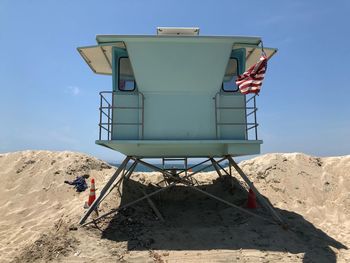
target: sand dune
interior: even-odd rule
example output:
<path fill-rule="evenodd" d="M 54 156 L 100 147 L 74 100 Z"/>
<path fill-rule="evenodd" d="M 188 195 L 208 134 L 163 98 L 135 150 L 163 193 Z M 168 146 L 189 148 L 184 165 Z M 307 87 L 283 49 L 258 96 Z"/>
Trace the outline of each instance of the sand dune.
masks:
<path fill-rule="evenodd" d="M 86 195 L 78 193 L 66 184 L 64 184 L 64 180 L 71 180 L 79 175 L 90 174 L 96 178 L 98 182 L 102 182 L 108 172 L 110 167 L 104 163 L 93 158 L 80 154 L 68 152 L 26 151 L 0 155 L 0 178 L 1 182 L 0 191 L 0 212 L 1 216 L 0 221 L 0 253 L 2 261 L 8 261 L 18 254 L 21 248 L 31 244 L 44 233 L 63 220 L 68 220 L 77 215 L 82 214 L 84 210 L 82 205 L 86 199 Z"/>
<path fill-rule="evenodd" d="M 76 224 L 83 212 L 83 205 L 87 198 L 88 192 L 78 193 L 68 185 L 64 184 L 64 180 L 71 180 L 80 175 L 88 174 L 96 179 L 97 192 L 116 169 L 103 162 L 83 154 L 68 152 L 24 151 L 0 155 L 0 262 L 45 262 L 50 261 L 73 262 L 288 262 L 350 262 L 350 254 L 346 248 L 350 246 L 350 156 L 318 158 L 299 153 L 285 154 L 267 154 L 241 163 L 240 165 L 261 192 L 274 205 L 276 209 L 290 225 L 290 229 L 286 231 L 279 227 L 248 216 L 198 194 L 184 187 L 177 187 L 154 198 L 166 222 L 160 222 L 145 201 L 134 208 L 127 209 L 102 221 L 97 225 L 77 229 Z M 101 212 L 109 210 L 140 195 L 140 188 L 149 191 L 155 187 L 151 184 L 161 179 L 161 175 L 156 173 L 134 173 L 130 180 L 124 183 L 122 199 L 114 191 L 101 206 Z M 226 178 L 219 179 L 214 172 L 198 174 L 196 178 L 201 188 L 243 206 L 246 199 L 246 188 L 241 186 L 239 180 L 232 185 Z M 257 208 L 257 213 L 268 216 L 261 208 Z"/>

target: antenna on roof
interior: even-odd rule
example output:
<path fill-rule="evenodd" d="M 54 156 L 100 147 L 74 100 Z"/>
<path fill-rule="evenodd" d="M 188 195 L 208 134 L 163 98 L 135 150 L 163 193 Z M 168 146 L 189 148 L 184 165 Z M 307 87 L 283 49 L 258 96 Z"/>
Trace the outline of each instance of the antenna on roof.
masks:
<path fill-rule="evenodd" d="M 195 36 L 199 35 L 199 27 L 157 27 L 157 35 L 161 35 L 174 36 L 178 35 L 181 36 Z"/>

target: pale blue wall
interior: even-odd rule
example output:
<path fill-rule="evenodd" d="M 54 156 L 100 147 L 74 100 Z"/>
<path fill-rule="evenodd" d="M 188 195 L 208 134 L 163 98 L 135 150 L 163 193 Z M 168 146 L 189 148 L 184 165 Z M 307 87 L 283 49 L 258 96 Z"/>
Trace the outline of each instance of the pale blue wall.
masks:
<path fill-rule="evenodd" d="M 195 41 L 183 39 L 178 40 L 160 39 L 156 41 L 148 39 L 130 39 L 125 41 L 136 79 L 138 90 L 143 93 L 145 98 L 144 117 L 144 139 L 163 140 L 175 140 L 216 139 L 214 95 L 220 91 L 225 70 L 232 51 L 232 41 L 226 40 Z M 141 126 L 114 126 L 112 139 L 141 139 Z M 246 139 L 245 126 L 221 126 L 218 133 L 219 139 Z M 114 98 L 115 106 L 140 106 L 141 102 L 137 95 L 131 96 L 136 93 L 117 92 Z M 134 122 L 141 121 L 141 111 L 133 110 L 117 110 L 113 113 L 113 121 L 124 122 Z M 245 122 L 245 110 L 221 110 L 218 115 L 218 121 L 237 122 Z M 221 106 L 227 106 L 244 107 L 244 96 L 237 93 L 233 95 L 221 92 L 223 94 L 218 100 Z M 116 58 L 127 55 L 123 51 L 116 50 Z M 113 83 L 117 83 L 117 76 L 113 75 Z M 114 63 L 114 72 L 117 72 L 117 63 Z M 240 71 L 244 70 L 241 65 Z"/>

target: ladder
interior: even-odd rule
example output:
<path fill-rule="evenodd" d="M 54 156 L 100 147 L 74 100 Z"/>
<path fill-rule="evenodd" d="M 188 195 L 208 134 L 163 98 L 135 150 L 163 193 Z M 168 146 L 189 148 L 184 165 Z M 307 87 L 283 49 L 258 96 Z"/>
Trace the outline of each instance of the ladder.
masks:
<path fill-rule="evenodd" d="M 184 175 L 187 176 L 188 170 L 188 158 L 162 158 L 162 169 L 169 172 L 175 176 L 177 173 L 177 171 L 184 171 Z M 183 166 L 181 167 L 178 166 L 178 162 L 183 162 Z M 172 162 L 172 166 L 171 164 Z M 177 163 L 174 163 L 175 162 Z"/>

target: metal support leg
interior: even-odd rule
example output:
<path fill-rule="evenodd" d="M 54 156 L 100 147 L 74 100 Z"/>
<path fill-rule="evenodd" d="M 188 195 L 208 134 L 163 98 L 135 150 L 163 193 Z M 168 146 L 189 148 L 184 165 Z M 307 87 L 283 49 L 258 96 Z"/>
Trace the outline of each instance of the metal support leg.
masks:
<path fill-rule="evenodd" d="M 211 163 L 210 165 L 203 167 L 199 170 L 195 172 L 190 173 L 192 174 L 186 173 L 188 174 L 184 176 L 186 177 L 190 177 L 192 178 L 191 176 L 204 170 L 207 168 L 211 167 L 212 165 Z M 192 169 L 191 170 L 209 161 L 211 159 L 207 159 L 207 160 L 201 162 L 195 165 L 188 168 L 188 169 Z M 166 180 L 164 179 L 157 183 L 157 185 L 159 185 L 165 181 L 166 183 Z M 184 171 L 180 171 L 177 175 L 181 176 L 179 175 L 185 172 Z M 164 173 L 163 174 L 164 176 Z"/>
<path fill-rule="evenodd" d="M 137 165 L 137 162 L 134 162 L 126 172 L 121 176 L 117 182 L 110 190 L 108 194 L 116 187 L 117 187 L 117 190 L 120 197 L 121 197 L 121 195 L 120 186 L 123 180 L 126 179 L 128 180 L 135 169 Z"/>
<path fill-rule="evenodd" d="M 163 173 L 164 177 L 165 175 L 169 178 L 173 179 L 174 181 L 183 182 L 185 184 L 187 184 L 189 182 L 184 179 L 189 177 L 187 176 L 181 178 L 176 176 L 175 176 L 171 173 L 156 166 L 149 163 L 143 161 L 139 159 L 133 158 L 132 159 L 134 160 L 145 166 L 150 168 L 161 173 Z M 176 175 L 178 175 L 177 173 Z"/>
<path fill-rule="evenodd" d="M 163 219 L 159 211 L 155 206 L 150 197 L 155 195 L 168 189 L 180 183 L 182 183 L 193 189 L 206 195 L 210 197 L 226 204 L 250 215 L 254 216 L 271 223 L 276 223 L 276 222 L 262 216 L 258 215 L 216 196 L 209 193 L 201 189 L 190 184 L 188 179 L 200 171 L 196 171 L 183 177 L 179 180 L 174 181 L 167 186 L 159 189 L 149 194 L 143 191 L 144 196 L 140 198 L 129 203 L 112 210 L 109 212 L 102 215 L 97 218 L 85 223 L 85 221 L 89 215 L 87 212 L 79 223 L 85 225 L 86 225 L 99 220 L 120 210 L 131 206 L 142 201 L 147 199 L 150 205 L 160 219 Z M 223 158 L 218 161 L 212 160 L 212 164 L 216 169 L 220 170 L 219 167 L 223 168 L 218 164 L 224 160 L 228 158 L 229 163 L 233 166 L 244 180 L 255 193 L 260 203 L 266 208 L 270 210 L 273 215 L 278 221 L 284 225 L 284 223 L 277 213 L 272 207 L 260 194 L 248 178 L 239 167 L 233 160 L 231 156 L 226 156 L 228 157 Z M 105 193 L 124 168 L 130 159 L 134 160 L 135 162 L 129 169 L 124 176 L 129 176 L 133 169 L 130 169 L 134 166 L 135 169 L 137 163 L 140 163 L 157 171 L 163 172 L 168 176 L 173 176 L 172 174 L 162 169 L 151 164 L 145 162 L 135 157 L 127 157 L 107 184 L 103 189 L 98 199 L 92 204 L 97 206 Z M 89 210 L 91 214 L 94 209 L 92 205 Z"/>
<path fill-rule="evenodd" d="M 263 205 L 266 209 L 270 211 L 277 221 L 284 225 L 284 221 L 282 219 L 279 215 L 273 208 L 261 195 L 250 180 L 249 179 L 244 173 L 241 169 L 232 158 L 231 156 L 227 156 L 227 158 L 230 163 L 235 169 L 238 173 L 252 190 L 255 194 L 257 198 L 261 205 Z"/>
<path fill-rule="evenodd" d="M 233 191 L 234 187 L 234 180 L 232 176 L 231 166 L 229 163 L 229 172 L 226 171 L 220 164 L 221 163 L 216 163 L 217 166 L 230 178 L 231 184 L 231 188 Z"/>
<path fill-rule="evenodd" d="M 97 221 L 121 210 L 136 204 L 148 198 L 166 190 L 176 185 L 179 182 L 174 182 L 172 183 L 171 183 L 167 186 L 163 188 L 161 188 L 149 194 L 147 194 L 140 198 L 129 203 L 112 210 L 102 215 L 97 218 L 83 224 L 83 226 Z"/>
<path fill-rule="evenodd" d="M 101 191 L 99 196 L 92 204 L 83 216 L 79 222 L 79 224 L 81 224 L 82 225 L 90 215 L 97 207 L 104 196 L 113 183 L 121 173 L 126 166 L 130 159 L 130 157 L 126 157 L 122 163 L 118 168 L 117 170 L 110 179 Z"/>
<path fill-rule="evenodd" d="M 231 177 L 231 175 L 218 163 L 215 164 L 219 167 L 219 170 L 220 168 L 223 172 L 224 170 L 224 172 L 227 176 Z"/>
<path fill-rule="evenodd" d="M 131 175 L 135 169 L 138 163 L 138 162 L 135 161 L 130 167 L 125 176 L 126 179 L 129 179 Z"/>
<path fill-rule="evenodd" d="M 104 197 L 100 200 L 99 204 L 100 203 L 110 194 L 113 189 L 117 187 L 117 190 L 120 197 L 122 196 L 122 194 L 120 190 L 120 186 L 124 179 L 129 179 L 129 178 L 133 172 L 137 165 L 137 162 L 135 162 L 128 168 L 130 169 L 126 169 L 126 165 L 124 169 L 124 170 L 121 174 L 121 175 L 118 180 L 110 189 L 108 193 L 104 195 Z"/>
<path fill-rule="evenodd" d="M 163 217 L 152 200 L 149 196 L 148 197 L 146 193 L 142 188 L 140 189 L 144 196 L 146 197 L 149 204 L 152 209 L 155 213 L 158 218 L 162 221 L 164 222 L 165 221 Z"/>
<path fill-rule="evenodd" d="M 166 190 L 181 182 L 173 182 L 163 188 L 161 188 L 149 194 L 147 194 L 140 198 L 129 203 L 112 210 L 102 215 L 97 218 L 85 223 L 80 223 L 84 226 L 97 221 L 121 210 L 136 204 L 142 201 Z M 139 162 L 144 165 L 147 164 L 148 167 L 153 168 L 155 167 L 158 171 L 160 168 L 144 162 L 139 159 L 135 158 L 132 158 L 134 161 Z M 188 175 L 182 178 L 182 179 L 186 179 L 196 174 L 202 170 L 201 168 L 200 170 L 199 170 Z M 224 161 L 224 157 L 223 159 L 219 160 L 219 162 Z"/>
<path fill-rule="evenodd" d="M 220 178 L 221 176 L 222 178 L 222 175 L 220 169 L 217 165 L 217 162 L 214 160 L 216 159 L 210 158 L 211 161 L 213 166 L 214 167 L 216 171 Z"/>
<path fill-rule="evenodd" d="M 191 177 L 196 174 L 201 172 L 210 167 L 214 165 L 213 164 L 209 164 L 199 169 L 195 172 L 193 172 L 184 177 L 184 178 Z M 192 169 L 201 165 L 211 160 L 210 159 L 209 157 L 208 159 L 204 161 L 189 168 L 190 169 Z M 219 163 L 220 163 L 225 160 L 226 160 L 226 156 L 225 158 L 223 158 L 217 161 L 214 162 Z M 178 175 L 179 175 L 185 172 L 183 171 L 182 171 L 177 174 Z"/>
<path fill-rule="evenodd" d="M 238 206 L 223 199 L 207 192 L 196 187 L 190 185 L 187 187 L 189 187 L 201 193 L 210 197 L 226 204 L 227 205 L 237 209 L 242 212 L 248 214 L 252 216 L 254 216 L 263 220 L 271 223 L 276 224 L 276 223 L 268 218 L 261 216 L 257 214 L 251 212 Z"/>

